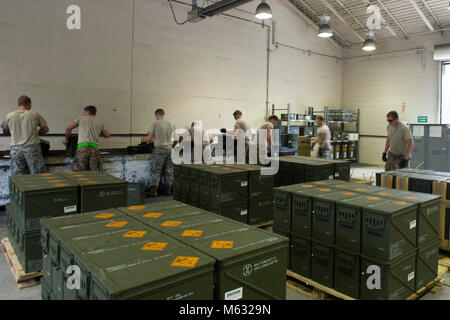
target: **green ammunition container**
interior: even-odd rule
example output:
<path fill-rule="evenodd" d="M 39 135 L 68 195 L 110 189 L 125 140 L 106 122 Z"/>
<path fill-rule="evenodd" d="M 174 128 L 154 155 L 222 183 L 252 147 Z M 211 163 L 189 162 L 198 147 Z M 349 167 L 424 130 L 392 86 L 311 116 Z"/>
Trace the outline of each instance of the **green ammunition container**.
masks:
<path fill-rule="evenodd" d="M 11 236 L 15 235 L 11 242 L 15 253 L 25 273 L 37 272 L 42 270 L 42 261 L 40 239 L 40 230 L 30 232 L 26 232 L 21 223 L 17 222 L 17 221 L 11 207 L 8 204 L 6 207 L 7 215 L 9 216 L 11 228 Z"/>
<path fill-rule="evenodd" d="M 261 223 L 268 222 L 273 220 L 273 198 L 269 196 L 269 198 L 257 200 L 250 200 L 249 203 L 248 220 L 248 224 L 252 225 L 256 225 Z"/>
<path fill-rule="evenodd" d="M 416 292 L 416 279 L 416 249 L 390 262 L 371 258 L 361 255 L 361 269 L 362 273 L 361 282 L 361 294 L 360 298 L 363 300 L 404 300 Z M 377 282 L 380 286 L 377 287 Z"/>
<path fill-rule="evenodd" d="M 361 266 L 361 261 L 359 253 L 349 252 L 350 251 L 339 249 L 337 246 L 335 249 L 335 288 L 337 291 L 354 298 L 357 299 L 360 297 L 360 292 Z"/>
<path fill-rule="evenodd" d="M 263 167 L 255 165 L 240 164 L 242 165 L 224 165 L 227 167 L 234 168 L 242 170 L 247 170 L 249 178 L 248 177 L 249 185 L 248 189 L 250 194 L 248 196 L 249 200 L 265 199 L 269 198 L 273 196 L 274 176 L 268 175 L 262 175 L 261 170 Z"/>
<path fill-rule="evenodd" d="M 372 194 L 376 193 L 381 192 L 384 190 L 388 190 L 392 191 L 392 189 L 387 189 L 374 186 L 370 185 L 353 183 L 349 182 L 342 183 L 342 180 L 341 183 L 333 185 L 334 188 L 356 192 L 358 192 L 368 194 Z"/>
<path fill-rule="evenodd" d="M 287 269 L 291 269 L 292 267 L 292 262 L 291 249 L 290 251 L 292 244 L 292 233 L 290 232 L 286 232 L 276 228 L 277 227 L 273 227 L 272 230 L 272 232 L 278 235 L 281 235 L 289 239 L 289 248 L 287 257 Z"/>
<path fill-rule="evenodd" d="M 419 248 L 432 242 L 440 238 L 439 237 L 440 213 L 441 197 L 436 195 L 395 190 L 392 192 L 380 192 L 378 195 L 396 200 L 414 203 L 418 205 L 417 234 L 417 245 Z"/>
<path fill-rule="evenodd" d="M 248 174 L 246 170 L 241 170 L 228 168 L 224 167 L 216 168 L 212 167 L 208 169 L 209 173 L 209 198 L 211 206 L 224 206 L 233 204 L 239 202 L 248 202 Z"/>
<path fill-rule="evenodd" d="M 297 185 L 293 185 L 275 188 L 274 189 L 274 227 L 280 230 L 287 232 L 291 232 L 291 227 L 292 197 L 292 191 L 306 190 L 314 188 L 314 186 L 307 184 L 299 184 Z"/>
<path fill-rule="evenodd" d="M 200 198 L 199 191 L 200 193 L 199 174 L 201 166 L 199 165 L 189 165 L 190 174 L 189 185 L 189 204 L 194 206 L 198 206 Z"/>
<path fill-rule="evenodd" d="M 417 212 L 418 208 L 416 204 L 395 200 L 389 200 L 374 196 L 366 196 L 366 199 L 373 199 L 374 203 L 366 205 L 362 208 L 363 212 L 362 227 L 362 249 L 361 251 L 363 255 L 379 259 L 385 261 L 391 261 L 404 255 L 416 248 L 417 240 Z M 357 197 L 354 201 L 358 201 Z"/>
<path fill-rule="evenodd" d="M 145 184 L 141 183 L 128 183 L 128 187 L 127 204 L 128 205 L 130 206 L 139 204 L 144 202 L 145 198 Z"/>
<path fill-rule="evenodd" d="M 78 184 L 79 194 L 79 204 L 80 212 L 90 212 L 107 209 L 112 207 L 116 208 L 128 205 L 127 204 L 128 183 L 125 181 L 104 173 L 96 171 L 85 171 L 83 172 L 71 172 L 61 174 L 65 177 Z"/>
<path fill-rule="evenodd" d="M 11 200 L 11 213 L 26 232 L 39 230 L 40 223 L 40 219 L 44 217 L 59 216 L 78 212 L 77 201 L 77 185 L 57 174 L 44 174 L 40 175 L 11 176 L 9 179 L 9 185 Z"/>
<path fill-rule="evenodd" d="M 336 203 L 344 200 L 357 198 L 360 194 L 349 191 L 337 191 L 337 189 L 327 188 L 318 188 L 303 194 L 312 196 L 312 238 L 323 242 L 330 245 L 334 245 L 335 241 L 335 232 L 336 218 L 339 217 L 341 221 L 346 220 L 347 222 L 356 220 L 361 221 L 358 213 L 353 210 L 349 210 L 344 206 L 339 205 L 339 213 L 337 213 L 337 205 Z"/>
<path fill-rule="evenodd" d="M 209 170 L 210 166 L 206 166 L 203 168 L 198 173 L 199 187 L 199 191 L 200 203 L 208 203 L 209 206 L 210 197 L 209 192 Z"/>
<path fill-rule="evenodd" d="M 377 172 L 376 175 L 376 186 L 382 187 L 381 186 L 381 180 L 382 174 L 381 172 Z"/>
<path fill-rule="evenodd" d="M 418 249 L 416 266 L 416 290 L 418 290 L 425 286 L 432 281 L 438 276 L 439 247 L 439 240 L 435 240 L 430 243 Z"/>
<path fill-rule="evenodd" d="M 431 176 L 429 176 L 418 174 L 408 174 L 409 179 L 409 183 L 408 190 L 415 192 L 418 192 L 432 194 L 433 192 L 433 182 L 436 179 Z"/>
<path fill-rule="evenodd" d="M 350 170 L 351 166 L 350 162 L 342 160 L 331 160 L 319 158 L 315 158 L 300 156 L 299 156 L 295 158 L 299 159 L 307 161 L 314 161 L 326 163 L 331 164 L 333 165 L 334 173 L 334 179 L 337 179 L 346 181 L 350 181 Z"/>
<path fill-rule="evenodd" d="M 291 185 L 300 183 L 304 183 L 306 181 L 305 176 L 305 164 L 301 160 L 290 157 L 286 157 L 281 159 L 280 158 L 279 166 L 279 170 L 281 171 L 282 183 L 283 186 Z"/>
<path fill-rule="evenodd" d="M 174 164 L 173 167 L 174 176 L 173 187 L 173 196 L 174 200 L 180 200 L 182 196 L 182 190 L 183 178 L 181 174 L 181 165 L 178 165 Z"/>
<path fill-rule="evenodd" d="M 284 300 L 286 296 L 285 282 L 288 256 L 289 239 L 278 235 L 229 220 L 215 223 L 204 218 L 197 222 L 191 221 L 177 229 L 169 229 L 170 234 L 179 240 L 191 245 L 196 249 L 216 259 L 215 290 L 215 300 L 223 300 L 241 299 L 246 300 Z M 217 216 L 212 218 L 217 220 Z M 196 236 L 201 232 L 201 236 Z"/>
<path fill-rule="evenodd" d="M 305 163 L 305 182 L 310 182 L 324 180 L 333 179 L 334 177 L 334 169 L 333 164 L 316 162 L 312 161 L 311 162 Z"/>
<path fill-rule="evenodd" d="M 51 292 L 51 291 L 45 283 L 46 282 L 41 281 L 41 299 L 44 300 L 53 300 L 53 298 Z"/>
<path fill-rule="evenodd" d="M 355 197 L 349 193 L 357 194 L 356 192 L 350 191 L 340 191 L 349 194 L 349 198 L 336 201 L 336 246 L 342 249 L 356 253 L 361 253 L 361 247 L 362 208 L 374 203 L 378 203 L 381 199 L 378 197 L 368 195 Z"/>
<path fill-rule="evenodd" d="M 289 269 L 296 273 L 305 277 L 310 278 L 311 276 L 311 240 L 310 238 L 292 234 L 291 243 L 291 252 L 290 257 L 291 261 Z"/>
<path fill-rule="evenodd" d="M 316 187 L 331 187 L 337 185 L 344 186 L 348 183 L 340 180 L 331 180 L 327 179 L 329 180 L 321 180 L 307 183 L 307 184 L 311 184 L 315 186 Z"/>
<path fill-rule="evenodd" d="M 323 243 L 316 240 L 312 240 L 311 255 L 311 279 L 330 288 L 334 288 L 334 265 L 335 261 L 334 254 L 334 247 Z"/>
<path fill-rule="evenodd" d="M 209 211 L 239 222 L 249 224 L 249 204 L 246 200 L 245 202 L 241 202 L 230 205 L 224 206 L 218 206 L 210 203 Z"/>
<path fill-rule="evenodd" d="M 47 285 L 55 294 L 59 292 L 57 298 L 62 299 L 62 291 L 60 283 L 62 283 L 62 272 L 61 261 L 61 242 L 59 236 L 51 232 L 52 231 L 67 226 L 73 226 L 79 224 L 85 225 L 88 224 L 98 224 L 103 225 L 125 216 L 122 212 L 112 209 L 102 211 L 75 215 L 59 216 L 61 217 L 41 219 L 41 230 L 40 237 L 41 249 L 43 280 Z M 58 286 L 59 286 L 59 290 L 52 290 Z"/>

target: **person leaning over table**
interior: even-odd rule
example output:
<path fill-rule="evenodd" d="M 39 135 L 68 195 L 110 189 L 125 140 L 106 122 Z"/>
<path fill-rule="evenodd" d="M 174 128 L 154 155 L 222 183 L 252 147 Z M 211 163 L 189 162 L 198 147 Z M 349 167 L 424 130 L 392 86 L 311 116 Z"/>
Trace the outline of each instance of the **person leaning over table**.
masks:
<path fill-rule="evenodd" d="M 32 106 L 32 102 L 30 97 L 24 95 L 18 98 L 18 110 L 8 113 L 1 125 L 4 136 L 11 136 L 10 150 L 11 160 L 11 175 L 39 174 L 45 172 L 45 164 L 42 153 L 39 136 L 47 134 L 49 130 L 46 120 L 38 113 L 31 111 Z"/>
<path fill-rule="evenodd" d="M 105 129 L 104 125 L 97 122 L 95 118 L 98 109 L 94 106 L 88 106 L 84 108 L 84 113 L 69 125 L 66 130 L 66 136 L 64 144 L 67 144 L 71 135 L 73 129 L 79 127 L 78 143 L 74 161 L 72 166 L 74 171 L 103 171 L 103 165 L 99 149 L 99 137 L 110 138 L 111 136 L 108 130 Z"/>
<path fill-rule="evenodd" d="M 404 123 L 399 120 L 399 116 L 396 111 L 392 111 L 387 114 L 387 120 L 389 124 L 387 128 L 387 136 L 385 148 L 382 159 L 386 164 L 385 167 L 385 171 L 392 171 L 409 167 L 409 160 L 414 147 L 413 139 L 410 128 Z"/>

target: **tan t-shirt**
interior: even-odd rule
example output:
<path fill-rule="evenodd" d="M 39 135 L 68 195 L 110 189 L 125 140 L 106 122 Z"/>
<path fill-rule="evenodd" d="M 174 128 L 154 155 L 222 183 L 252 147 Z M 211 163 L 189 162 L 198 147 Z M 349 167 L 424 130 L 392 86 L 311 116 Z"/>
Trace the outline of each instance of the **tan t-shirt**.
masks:
<path fill-rule="evenodd" d="M 273 129 L 274 127 L 272 123 L 270 122 L 266 122 L 259 128 L 262 130 L 266 130 L 268 128 Z"/>
<path fill-rule="evenodd" d="M 172 146 L 172 134 L 174 130 L 174 128 L 170 122 L 167 120 L 163 119 L 161 120 L 157 120 L 150 125 L 149 132 L 153 134 L 155 139 L 154 144 L 155 147 L 168 146 Z"/>
<path fill-rule="evenodd" d="M 45 127 L 47 124 L 46 120 L 38 113 L 27 110 L 18 110 L 7 114 L 7 115 L 1 126 L 3 130 L 9 130 L 11 134 L 11 146 L 22 145 L 30 145 L 39 144 L 40 142 L 38 134 L 40 128 Z"/>
<path fill-rule="evenodd" d="M 104 125 L 97 122 L 94 116 L 82 116 L 73 121 L 78 124 L 79 128 L 78 144 L 82 143 L 86 143 L 99 144 L 99 138 L 105 127 Z"/>
<path fill-rule="evenodd" d="M 390 150 L 393 154 L 398 155 L 402 155 L 406 154 L 408 147 L 407 140 L 412 139 L 411 129 L 404 123 L 400 122 L 400 124 L 396 127 L 388 126 L 387 130 L 388 136 L 390 140 Z"/>
<path fill-rule="evenodd" d="M 238 129 L 242 129 L 245 132 L 250 129 L 250 127 L 247 122 L 243 119 L 242 118 L 238 120 L 236 120 L 235 125 Z"/>
<path fill-rule="evenodd" d="M 329 150 L 331 149 L 331 142 L 330 140 L 331 136 L 331 132 L 328 126 L 325 124 L 318 128 L 317 133 L 318 139 L 318 143 L 322 143 L 323 141 L 322 139 L 318 136 L 323 135 L 324 142 L 324 149 Z"/>

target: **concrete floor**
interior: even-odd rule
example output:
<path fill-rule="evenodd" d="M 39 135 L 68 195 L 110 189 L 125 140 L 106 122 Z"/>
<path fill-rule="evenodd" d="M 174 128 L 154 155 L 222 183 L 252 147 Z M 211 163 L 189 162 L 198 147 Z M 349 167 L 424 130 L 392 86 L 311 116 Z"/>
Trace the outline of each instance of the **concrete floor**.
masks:
<path fill-rule="evenodd" d="M 23 289 L 18 289 L 8 264 L 3 254 L 0 254 L 0 300 L 41 300 L 41 291 L 39 286 Z M 374 166 L 367 166 L 358 164 L 352 168 L 352 178 L 369 180 L 371 176 L 374 183 L 375 180 L 374 172 L 383 171 L 383 168 Z M 430 292 L 423 296 L 420 300 L 450 300 L 450 272 L 444 276 L 445 282 L 437 293 Z M 311 300 L 313 299 L 287 287 L 287 300 Z M 7 236 L 6 226 L 4 212 L 0 212 L 0 239 Z M 157 197 L 159 198 L 145 201 L 148 202 L 154 202 L 167 201 L 173 199 L 170 197 Z"/>

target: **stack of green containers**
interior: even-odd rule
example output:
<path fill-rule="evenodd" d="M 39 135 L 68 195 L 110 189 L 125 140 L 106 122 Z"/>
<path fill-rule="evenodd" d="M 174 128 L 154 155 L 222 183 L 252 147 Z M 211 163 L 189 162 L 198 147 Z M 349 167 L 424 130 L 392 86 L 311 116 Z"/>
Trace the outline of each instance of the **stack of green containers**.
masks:
<path fill-rule="evenodd" d="M 66 300 L 83 299 L 99 300 L 134 299 L 170 300 L 176 299 L 205 300 L 238 300 L 285 299 L 286 261 L 288 246 L 287 239 L 177 201 L 159 203 L 99 211 L 91 213 L 41 220 L 44 263 L 44 274 L 42 282 L 42 299 L 62 299 Z M 73 278 L 66 271 L 69 266 L 80 267 L 81 277 L 80 289 L 71 289 L 66 285 Z"/>
<path fill-rule="evenodd" d="M 7 213 L 9 225 L 9 236 L 13 247 L 26 273 L 42 271 L 42 259 L 39 254 L 41 250 L 39 240 L 41 218 L 48 217 L 54 217 L 104 209 L 112 206 L 119 207 L 127 204 L 127 182 L 103 173 L 102 172 L 86 172 L 50 173 L 35 175 L 11 176 L 9 180 L 9 186 L 11 202 L 7 207 Z"/>
<path fill-rule="evenodd" d="M 11 176 L 9 179 L 10 204 L 6 206 L 9 239 L 16 255 L 23 268 L 26 273 L 36 272 L 42 270 L 42 260 L 39 240 L 40 228 L 40 219 L 44 217 L 55 216 L 60 216 L 78 212 L 77 199 L 77 186 L 69 180 L 62 177 L 56 174 L 42 174 L 38 175 Z"/>
<path fill-rule="evenodd" d="M 213 298 L 213 283 L 214 259 L 207 256 L 156 230 L 145 225 L 117 210 L 110 209 L 91 213 L 41 220 L 44 263 L 42 286 L 42 298 L 48 300 L 138 300 L 142 299 L 161 300 L 208 300 Z M 72 283 L 70 266 L 77 266 L 80 271 L 80 288 L 67 285 Z"/>
<path fill-rule="evenodd" d="M 273 176 L 267 176 L 261 175 L 261 167 L 250 165 L 184 165 L 176 165 L 174 169 L 174 199 L 224 216 L 237 221 L 253 225 L 269 221 L 273 219 Z"/>
<path fill-rule="evenodd" d="M 429 282 L 435 279 L 437 275 L 439 210 L 440 197 L 393 190 L 333 180 L 275 188 L 274 232 L 291 236 L 291 270 L 297 273 L 352 297 L 359 299 L 405 299 Z M 370 284 L 373 280 L 373 266 L 379 268 L 381 289 L 373 288 Z"/>

